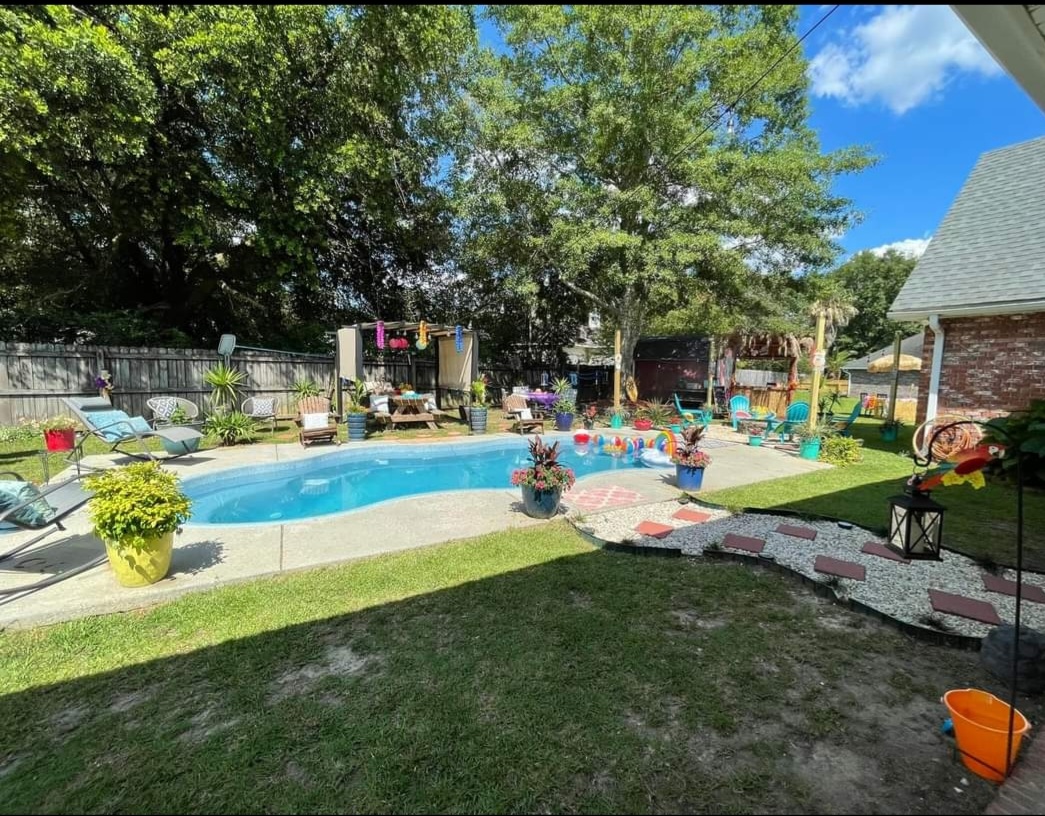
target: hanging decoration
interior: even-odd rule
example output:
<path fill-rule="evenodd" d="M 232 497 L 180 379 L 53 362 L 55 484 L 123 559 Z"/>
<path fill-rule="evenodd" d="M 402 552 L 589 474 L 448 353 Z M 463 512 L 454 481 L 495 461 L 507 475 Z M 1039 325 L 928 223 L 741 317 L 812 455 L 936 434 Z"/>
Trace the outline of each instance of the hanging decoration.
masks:
<path fill-rule="evenodd" d="M 410 342 L 404 337 L 394 337 L 388 340 L 389 347 L 393 350 L 404 350 L 408 348 Z"/>
<path fill-rule="evenodd" d="M 383 321 L 378 321 L 376 327 L 376 336 L 377 348 L 380 350 L 384 350 L 385 346 L 385 326 Z"/>
<path fill-rule="evenodd" d="M 455 344 L 457 354 L 463 353 L 464 348 L 463 327 L 460 325 L 455 325 Z"/>
<path fill-rule="evenodd" d="M 416 343 L 416 348 L 419 350 L 424 350 L 428 345 L 428 331 L 426 322 L 422 320 L 418 325 L 418 329 Z"/>

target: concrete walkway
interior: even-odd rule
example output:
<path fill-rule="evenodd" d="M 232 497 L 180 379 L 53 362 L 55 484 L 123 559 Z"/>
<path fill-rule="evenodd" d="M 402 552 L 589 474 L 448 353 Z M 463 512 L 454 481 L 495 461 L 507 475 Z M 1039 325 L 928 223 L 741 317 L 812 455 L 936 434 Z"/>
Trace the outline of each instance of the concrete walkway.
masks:
<path fill-rule="evenodd" d="M 507 487 L 503 490 L 474 490 L 422 495 L 355 511 L 280 525 L 187 526 L 176 539 L 171 571 L 165 579 L 149 587 L 130 589 L 117 586 L 106 563 L 36 592 L 0 596 L 0 627 L 25 627 L 96 614 L 142 608 L 193 591 L 274 574 L 543 523 L 523 514 L 518 489 Z M 39 545 L 0 566 L 0 590 L 10 589 L 72 570 L 105 554 L 102 544 L 91 533 L 85 510 L 70 516 L 66 532 L 55 532 Z M 705 475 L 705 489 L 712 490 L 797 474 L 825 467 L 778 451 L 728 443 L 708 448 L 714 462 Z M 168 463 L 167 467 L 185 478 L 242 466 L 318 457 L 335 450 L 328 446 L 256 445 L 208 451 Z M 582 479 L 573 490 L 577 493 L 616 486 L 631 504 L 663 501 L 679 495 L 670 470 L 638 468 L 597 474 Z M 459 446 L 500 438 L 519 440 L 516 434 L 494 434 L 475 438 L 458 437 L 445 440 Z M 9 549 L 30 536 L 21 532 L 0 534 L 0 551 Z M 100 456 L 87 459 L 90 466 L 103 467 L 128 461 L 122 456 Z M 548 434 L 548 438 L 568 438 L 567 434 Z M 436 439 L 413 444 L 435 445 Z M 571 494 L 565 495 L 563 503 L 569 507 Z"/>

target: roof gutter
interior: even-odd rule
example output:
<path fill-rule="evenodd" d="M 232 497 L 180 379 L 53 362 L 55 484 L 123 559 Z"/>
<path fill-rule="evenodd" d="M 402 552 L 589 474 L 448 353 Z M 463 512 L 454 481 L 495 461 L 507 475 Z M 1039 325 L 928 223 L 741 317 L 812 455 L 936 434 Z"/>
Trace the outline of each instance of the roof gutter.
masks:
<path fill-rule="evenodd" d="M 934 308 L 931 312 L 924 310 L 897 310 L 888 312 L 887 316 L 890 320 L 901 321 L 911 321 L 928 320 L 934 314 L 941 318 L 969 317 L 1029 313 L 1045 311 L 1045 298 L 1023 301 L 1012 301 L 981 305 L 945 307 Z"/>
<path fill-rule="evenodd" d="M 945 340 L 945 333 L 940 321 L 940 314 L 929 314 L 928 319 L 928 325 L 934 335 L 934 343 L 928 395 L 927 399 L 925 420 L 930 421 L 936 418 L 937 412 L 939 387 L 941 375 Z"/>

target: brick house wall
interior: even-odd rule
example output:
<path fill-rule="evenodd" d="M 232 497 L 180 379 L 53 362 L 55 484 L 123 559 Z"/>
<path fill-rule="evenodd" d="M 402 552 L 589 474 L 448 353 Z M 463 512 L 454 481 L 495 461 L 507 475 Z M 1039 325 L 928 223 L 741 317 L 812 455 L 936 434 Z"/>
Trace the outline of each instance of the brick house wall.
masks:
<path fill-rule="evenodd" d="M 1045 399 L 1045 313 L 945 319 L 940 321 L 946 334 L 937 413 L 956 413 L 978 418 L 998 416 L 1026 407 L 1032 399 Z M 925 419 L 935 335 L 926 329 L 918 401 L 918 422 Z"/>

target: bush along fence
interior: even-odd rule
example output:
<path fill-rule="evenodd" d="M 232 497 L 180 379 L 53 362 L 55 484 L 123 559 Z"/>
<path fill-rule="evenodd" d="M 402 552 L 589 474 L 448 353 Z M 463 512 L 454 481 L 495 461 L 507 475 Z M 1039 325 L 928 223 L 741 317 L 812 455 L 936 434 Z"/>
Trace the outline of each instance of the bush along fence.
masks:
<path fill-rule="evenodd" d="M 204 382 L 204 373 L 223 359 L 212 349 L 158 348 L 44 344 L 0 343 L 0 425 L 12 425 L 23 419 L 35 420 L 66 413 L 62 397 L 98 395 L 103 389 L 99 378 L 107 375 L 112 387 L 109 396 L 115 406 L 131 415 L 150 416 L 146 403 L 151 397 L 174 396 L 188 399 L 203 408 L 211 389 Z M 294 414 L 293 383 L 306 379 L 316 382 L 324 393 L 333 390 L 333 357 L 324 355 L 238 350 L 232 355 L 231 363 L 247 375 L 240 397 L 276 397 L 281 414 Z M 436 364 L 432 359 L 386 359 L 364 361 L 365 380 L 410 384 L 419 392 L 436 391 Z M 497 401 L 515 385 L 537 386 L 560 375 L 549 369 L 484 366 L 480 368 L 490 380 L 490 398 Z M 612 368 L 582 366 L 578 371 L 579 401 L 602 399 L 611 394 Z M 445 407 L 466 403 L 465 394 L 441 391 L 438 398 Z"/>

